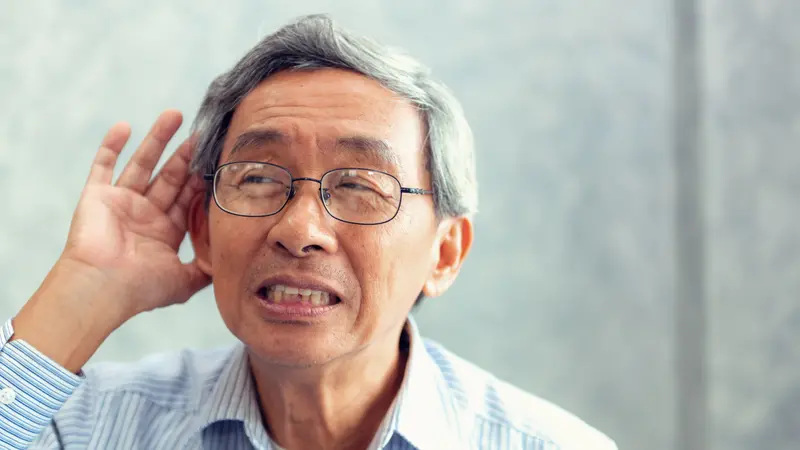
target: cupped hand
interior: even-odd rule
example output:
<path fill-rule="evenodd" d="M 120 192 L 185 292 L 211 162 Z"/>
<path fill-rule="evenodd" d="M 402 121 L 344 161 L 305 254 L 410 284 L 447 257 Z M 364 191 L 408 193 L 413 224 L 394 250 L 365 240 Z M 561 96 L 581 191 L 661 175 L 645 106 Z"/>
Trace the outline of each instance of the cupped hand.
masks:
<path fill-rule="evenodd" d="M 210 278 L 193 262 L 185 263 L 180 260 L 178 250 L 187 233 L 189 206 L 193 199 L 203 192 L 204 184 L 199 177 L 190 173 L 190 164 L 195 140 L 191 137 L 182 143 L 156 176 L 152 174 L 165 148 L 183 122 L 179 111 L 169 110 L 162 113 L 114 183 L 114 172 L 119 156 L 130 136 L 130 127 L 123 123 L 114 125 L 105 136 L 93 162 L 89 176 L 74 214 L 61 262 L 90 272 L 96 277 L 114 286 L 113 291 L 124 293 L 124 298 L 110 301 L 126 302 L 122 306 L 130 315 L 185 301 L 210 283 Z"/>

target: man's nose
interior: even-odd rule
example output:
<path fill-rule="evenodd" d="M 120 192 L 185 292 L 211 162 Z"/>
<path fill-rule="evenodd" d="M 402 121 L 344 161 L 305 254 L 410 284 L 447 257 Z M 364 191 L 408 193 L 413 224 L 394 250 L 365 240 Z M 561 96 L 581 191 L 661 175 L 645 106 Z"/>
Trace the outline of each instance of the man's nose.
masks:
<path fill-rule="evenodd" d="M 287 251 L 293 256 L 298 257 L 308 256 L 318 251 L 323 251 L 329 253 L 335 253 L 338 247 L 335 235 L 330 225 L 333 219 L 329 216 L 320 200 L 320 184 L 315 180 L 300 179 L 295 181 L 288 202 L 278 215 L 277 220 L 268 234 L 268 244 Z"/>

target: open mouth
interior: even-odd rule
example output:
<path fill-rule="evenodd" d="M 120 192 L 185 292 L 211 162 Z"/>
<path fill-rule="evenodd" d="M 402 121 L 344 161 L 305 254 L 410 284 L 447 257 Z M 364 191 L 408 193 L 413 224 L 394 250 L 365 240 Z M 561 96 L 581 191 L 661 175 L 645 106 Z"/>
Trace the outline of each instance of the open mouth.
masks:
<path fill-rule="evenodd" d="M 321 307 L 333 305 L 342 302 L 337 296 L 329 292 L 280 284 L 263 286 L 257 291 L 257 296 L 267 303 L 278 305 L 292 305 L 314 307 Z"/>

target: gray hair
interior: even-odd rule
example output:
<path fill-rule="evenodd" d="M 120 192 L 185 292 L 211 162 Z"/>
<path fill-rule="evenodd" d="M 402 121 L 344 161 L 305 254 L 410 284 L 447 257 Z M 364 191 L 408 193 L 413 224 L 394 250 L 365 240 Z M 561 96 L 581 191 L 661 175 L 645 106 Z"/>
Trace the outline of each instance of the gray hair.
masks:
<path fill-rule="evenodd" d="M 369 39 L 353 35 L 340 28 L 327 15 L 312 15 L 302 17 L 263 39 L 242 58 L 232 69 L 216 78 L 210 85 L 196 117 L 193 128 L 198 137 L 197 150 L 192 162 L 193 172 L 214 173 L 219 163 L 223 142 L 235 108 L 261 81 L 281 71 L 335 68 L 353 71 L 375 80 L 398 95 L 405 98 L 419 110 L 427 129 L 425 152 L 426 166 L 431 176 L 435 211 L 438 217 L 472 216 L 477 212 L 478 198 L 472 133 L 459 103 L 450 91 L 442 84 L 431 78 L 429 70 L 417 61 L 397 50 L 385 47 Z M 207 194 L 210 199 L 210 185 Z"/>

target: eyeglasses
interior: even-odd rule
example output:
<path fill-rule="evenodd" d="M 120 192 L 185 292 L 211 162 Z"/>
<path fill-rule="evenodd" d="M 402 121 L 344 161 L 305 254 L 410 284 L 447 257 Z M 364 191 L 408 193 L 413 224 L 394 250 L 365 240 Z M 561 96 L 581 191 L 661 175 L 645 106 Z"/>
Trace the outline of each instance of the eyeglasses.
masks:
<path fill-rule="evenodd" d="M 402 187 L 398 179 L 392 175 L 384 172 L 362 168 L 341 168 L 328 171 L 319 179 L 309 178 L 294 178 L 286 168 L 272 164 L 261 162 L 243 161 L 223 164 L 212 174 L 204 174 L 204 180 L 213 181 L 213 197 L 218 207 L 228 213 L 239 216 L 262 217 L 279 213 L 296 193 L 294 183 L 298 181 L 308 181 L 320 183 L 319 195 L 325 209 L 332 217 L 343 222 L 364 225 L 377 225 L 391 221 L 399 211 L 403 194 L 430 195 L 433 191 L 416 188 Z"/>

